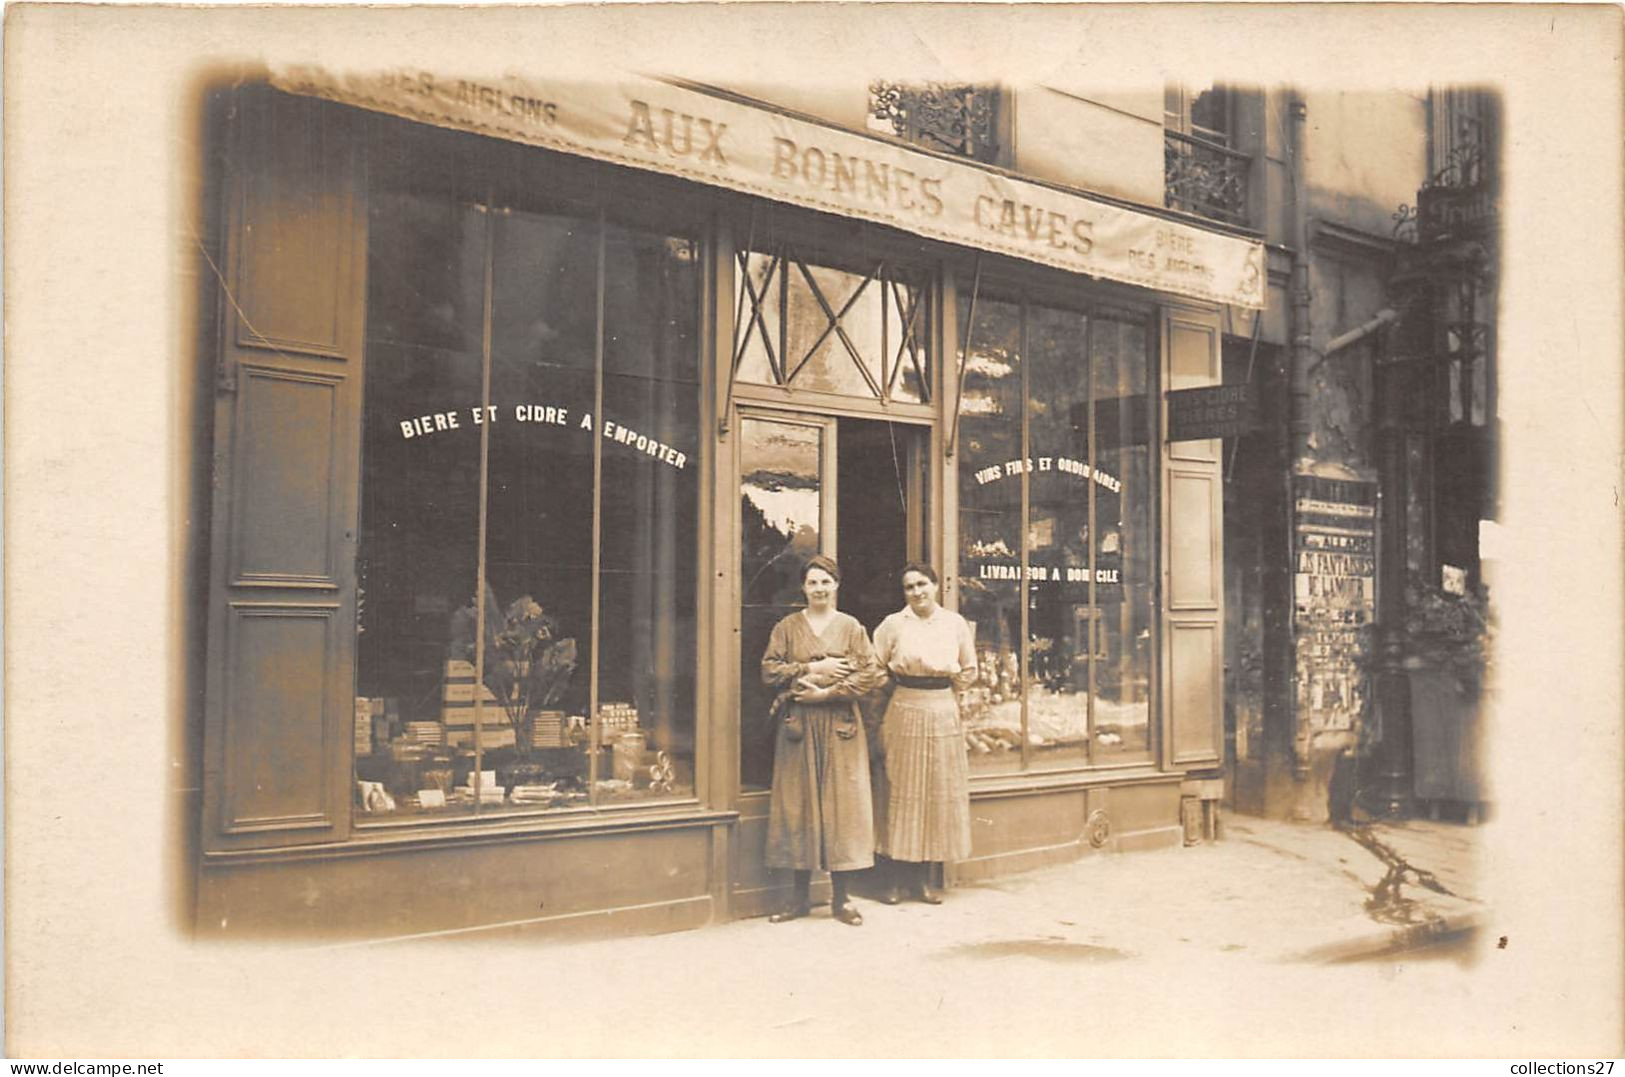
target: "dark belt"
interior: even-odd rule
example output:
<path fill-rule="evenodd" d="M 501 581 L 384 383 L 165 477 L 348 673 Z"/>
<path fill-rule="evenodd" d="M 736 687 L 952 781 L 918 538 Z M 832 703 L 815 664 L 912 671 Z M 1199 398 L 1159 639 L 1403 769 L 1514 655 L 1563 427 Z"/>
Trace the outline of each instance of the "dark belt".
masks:
<path fill-rule="evenodd" d="M 950 689 L 953 683 L 951 676 L 913 676 L 897 673 L 891 673 L 892 678 L 899 686 L 916 689 Z"/>

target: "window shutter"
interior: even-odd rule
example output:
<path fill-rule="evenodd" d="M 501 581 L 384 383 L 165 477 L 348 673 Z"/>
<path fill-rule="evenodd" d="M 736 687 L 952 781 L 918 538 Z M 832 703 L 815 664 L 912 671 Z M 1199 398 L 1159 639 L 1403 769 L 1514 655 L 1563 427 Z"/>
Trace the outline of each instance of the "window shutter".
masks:
<path fill-rule="evenodd" d="M 1162 498 L 1163 552 L 1163 706 L 1165 765 L 1173 769 L 1193 769 L 1219 765 L 1223 741 L 1223 678 L 1222 441 L 1209 440 L 1164 443 Z M 1220 331 L 1217 315 L 1169 308 L 1162 319 L 1163 384 L 1168 391 L 1220 384 Z M 1162 427 L 1166 431 L 1166 403 Z"/>
<path fill-rule="evenodd" d="M 225 248 L 220 266 L 214 419 L 203 839 L 207 850 L 308 843 L 345 837 L 349 827 L 355 636 L 354 542 L 357 528 L 366 215 L 361 190 L 362 128 L 356 115 L 331 105 L 250 86 L 235 93 L 228 113 L 222 195 L 225 201 Z"/>

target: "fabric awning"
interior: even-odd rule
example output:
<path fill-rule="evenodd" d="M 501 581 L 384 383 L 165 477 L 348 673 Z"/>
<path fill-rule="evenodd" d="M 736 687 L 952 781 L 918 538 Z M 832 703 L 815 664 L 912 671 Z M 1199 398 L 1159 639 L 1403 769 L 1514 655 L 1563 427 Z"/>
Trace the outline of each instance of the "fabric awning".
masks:
<path fill-rule="evenodd" d="M 468 79 L 415 69 L 340 73 L 308 66 L 286 66 L 271 71 L 271 84 L 282 90 L 665 174 L 804 207 L 884 224 L 918 235 L 1176 295 L 1259 310 L 1264 301 L 1263 243 L 1010 176 L 973 162 L 944 158 L 889 140 L 829 126 L 647 77 L 628 75 L 593 82 L 520 78 Z"/>

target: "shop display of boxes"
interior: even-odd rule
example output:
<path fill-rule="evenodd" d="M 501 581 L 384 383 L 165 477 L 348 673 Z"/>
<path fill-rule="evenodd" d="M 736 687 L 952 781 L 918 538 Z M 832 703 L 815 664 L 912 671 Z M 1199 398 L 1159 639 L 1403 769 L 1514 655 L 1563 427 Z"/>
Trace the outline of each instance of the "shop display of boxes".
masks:
<path fill-rule="evenodd" d="M 474 740 L 476 697 L 482 705 L 480 748 L 487 749 L 515 746 L 516 738 L 506 712 L 497 696 L 485 685 L 476 683 L 474 664 L 460 660 L 446 660 L 441 698 L 441 724 L 445 727 L 444 744 L 454 747 L 472 747 Z"/>
<path fill-rule="evenodd" d="M 357 755 L 369 755 L 372 750 L 372 705 L 374 701 L 366 697 L 356 697 L 355 701 L 353 734 L 354 738 L 354 750 Z"/>
<path fill-rule="evenodd" d="M 545 710 L 536 712 L 532 735 L 532 746 L 536 748 L 566 748 L 571 745 L 570 724 L 563 711 Z"/>
<path fill-rule="evenodd" d="M 447 660 L 445 664 L 441 698 L 442 704 L 442 720 L 447 726 L 464 725 L 471 726 L 474 703 L 477 698 L 484 703 L 486 711 L 502 711 L 502 703 L 487 685 L 476 684 L 474 663 L 460 660 Z"/>
<path fill-rule="evenodd" d="M 514 730 L 508 723 L 502 711 L 487 712 L 479 740 L 481 750 L 511 747 L 516 746 L 516 738 Z M 448 728 L 445 733 L 445 744 L 450 747 L 461 748 L 471 748 L 474 744 L 474 730 L 470 728 L 452 729 Z"/>
<path fill-rule="evenodd" d="M 599 734 L 601 743 L 608 743 L 616 736 L 624 732 L 636 732 L 639 728 L 639 716 L 637 708 L 630 703 L 616 702 L 600 704 L 598 714 Z"/>
<path fill-rule="evenodd" d="M 380 746 L 388 745 L 394 724 L 398 718 L 397 700 L 380 697 L 365 697 L 357 696 L 355 702 L 353 735 L 356 755 L 368 755 Z"/>
<path fill-rule="evenodd" d="M 480 784 L 479 797 L 481 803 L 502 801 L 506 795 L 503 787 L 498 783 L 495 770 L 481 770 L 478 774 Z M 474 796 L 473 780 L 475 775 L 471 772 L 468 776 L 468 784 L 457 786 L 452 795 L 453 799 L 462 800 L 472 800 Z"/>
<path fill-rule="evenodd" d="M 407 739 L 413 743 L 432 746 L 443 743 L 444 737 L 443 728 L 439 722 L 431 721 L 413 721 L 405 723 L 405 731 Z"/>

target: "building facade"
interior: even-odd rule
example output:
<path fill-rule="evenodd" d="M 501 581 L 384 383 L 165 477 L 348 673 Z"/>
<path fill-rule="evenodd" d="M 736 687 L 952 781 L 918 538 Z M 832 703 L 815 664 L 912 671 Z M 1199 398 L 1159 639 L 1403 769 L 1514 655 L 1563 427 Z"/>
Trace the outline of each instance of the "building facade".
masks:
<path fill-rule="evenodd" d="M 1229 198 L 1224 211 L 1261 226 L 1270 254 L 1270 300 L 1252 338 L 1226 335 L 1225 383 L 1245 386 L 1258 405 L 1252 425 L 1226 445 L 1227 740 L 1233 803 L 1239 810 L 1316 821 L 1426 809 L 1475 819 L 1484 806 L 1482 713 L 1490 614 L 1478 532 L 1496 518 L 1495 352 L 1499 99 L 1491 92 L 1450 88 L 1361 93 L 1254 91 L 1212 87 L 1201 152 L 1230 166 L 1189 169 Z M 1172 92 L 1168 128 L 1176 129 Z"/>
<path fill-rule="evenodd" d="M 1389 310 L 1396 212 L 1428 178 L 1427 95 L 1365 101 L 1178 87 L 1144 94 L 875 81 L 841 97 L 616 75 L 599 83 L 292 67 L 253 74 L 206 94 L 205 258 L 193 501 L 207 522 L 192 590 L 200 654 L 185 753 L 200 795 L 184 814 L 198 934 L 335 936 L 671 930 L 765 911 L 788 882 L 762 865 L 773 733 L 758 668 L 769 628 L 795 606 L 800 562 L 822 551 L 843 564 L 842 606 L 871 629 L 901 603 L 895 570 L 914 557 L 942 567 L 944 601 L 974 624 L 981 679 L 960 697 L 972 777 L 975 854 L 949 871 L 964 881 L 1099 851 L 1174 845 L 1191 833 L 1191 806 L 1229 780 L 1237 808 L 1325 815 L 1339 758 L 1371 750 L 1363 646 L 1376 610 L 1380 468 L 1371 399 L 1378 331 L 1338 342 Z M 1357 174 L 1344 163 L 1350 141 L 1381 154 Z"/>

